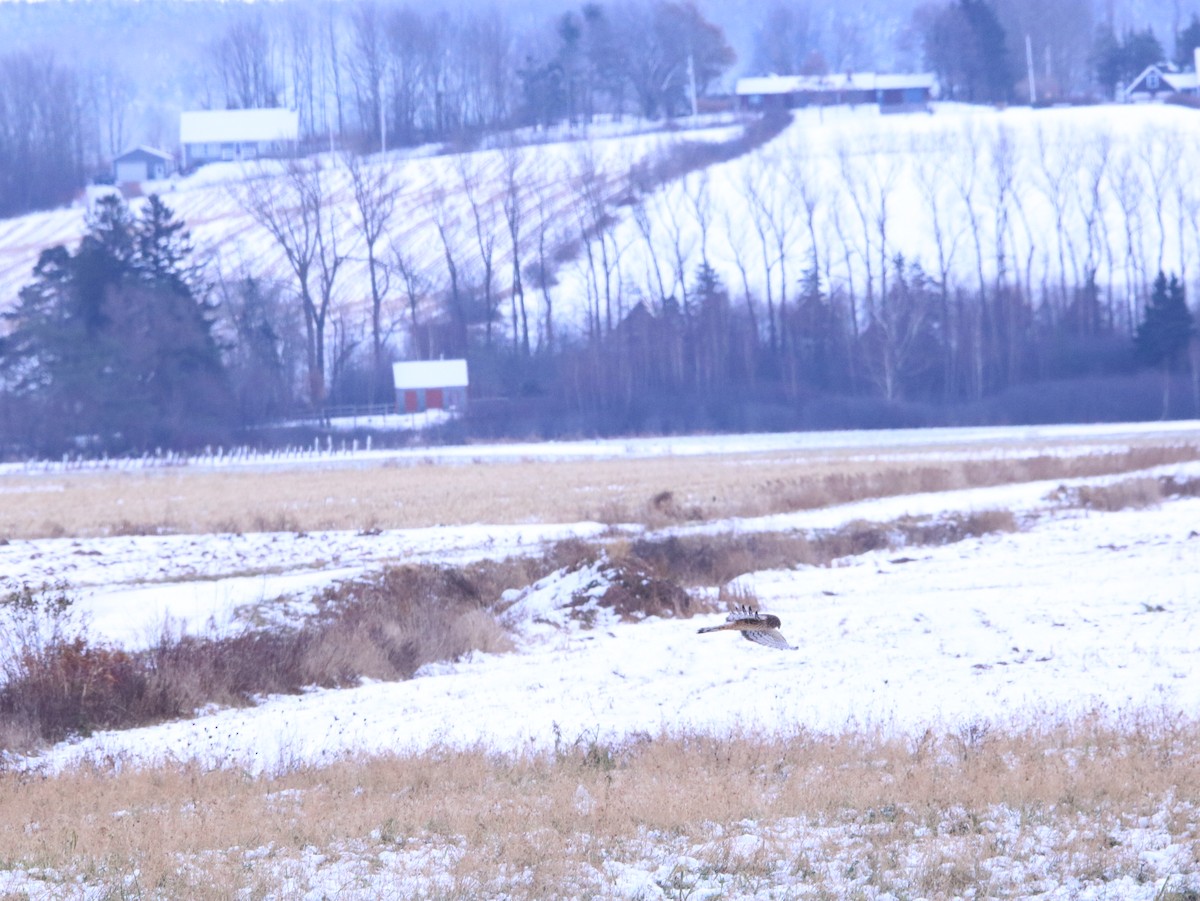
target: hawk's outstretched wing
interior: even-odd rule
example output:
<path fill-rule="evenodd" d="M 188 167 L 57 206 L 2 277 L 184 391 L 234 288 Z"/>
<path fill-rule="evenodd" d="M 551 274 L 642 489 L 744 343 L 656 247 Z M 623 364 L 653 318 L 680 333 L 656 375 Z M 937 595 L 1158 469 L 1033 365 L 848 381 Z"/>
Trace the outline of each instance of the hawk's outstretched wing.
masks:
<path fill-rule="evenodd" d="M 765 626 L 769 628 L 777 626 L 779 622 L 778 618 L 768 614 L 764 614 L 757 610 L 746 605 L 742 605 L 732 608 L 725 620 L 729 623 L 741 623 L 747 626 L 754 627 Z"/>
<path fill-rule="evenodd" d="M 768 647 L 783 650 L 795 650 L 794 646 L 790 645 L 784 636 L 777 629 L 767 629 L 763 630 L 745 630 L 740 633 L 746 639 Z"/>

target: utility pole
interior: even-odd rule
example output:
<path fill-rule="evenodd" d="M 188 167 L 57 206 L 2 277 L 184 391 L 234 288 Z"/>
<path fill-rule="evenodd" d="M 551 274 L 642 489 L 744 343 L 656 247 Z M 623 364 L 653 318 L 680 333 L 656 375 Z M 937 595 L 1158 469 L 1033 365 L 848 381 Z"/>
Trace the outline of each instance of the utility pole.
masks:
<path fill-rule="evenodd" d="M 1027 75 L 1030 103 L 1031 107 L 1035 105 L 1037 99 L 1036 94 L 1035 71 L 1032 50 L 1031 36 L 1027 33 L 1025 37 L 1025 41 L 1027 61 Z"/>
<path fill-rule="evenodd" d="M 698 108 L 697 89 L 693 54 L 689 51 L 688 58 L 688 75 L 689 81 L 692 112 L 693 117 L 698 116 Z"/>
<path fill-rule="evenodd" d="M 381 154 L 386 153 L 387 148 L 386 139 L 386 118 L 385 111 L 386 107 L 385 98 L 386 83 L 382 74 L 379 79 L 379 107 L 380 129 Z"/>

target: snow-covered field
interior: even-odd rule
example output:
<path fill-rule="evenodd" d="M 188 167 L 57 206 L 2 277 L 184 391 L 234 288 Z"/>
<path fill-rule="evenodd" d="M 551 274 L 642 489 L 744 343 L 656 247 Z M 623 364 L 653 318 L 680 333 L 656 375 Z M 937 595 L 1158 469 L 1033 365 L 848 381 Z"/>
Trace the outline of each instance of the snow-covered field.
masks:
<path fill-rule="evenodd" d="M 833 565 L 753 572 L 736 581 L 783 621 L 782 631 L 798 650 L 777 652 L 726 633 L 696 635 L 696 627 L 720 621 L 719 615 L 623 622 L 602 608 L 580 619 L 577 601 L 606 587 L 605 566 L 558 573 L 509 596 L 503 620 L 518 638 L 516 651 L 428 665 L 411 680 L 264 698 L 252 708 L 208 710 L 192 719 L 63 743 L 25 763 L 48 773 L 86 759 L 140 763 L 181 763 L 267 774 L 367 755 L 458 747 L 518 753 L 580 738 L 613 745 L 663 734 L 825 733 L 868 732 L 896 735 L 1017 728 L 1089 714 L 1116 725 L 1143 716 L 1194 719 L 1200 700 L 1200 498 L 1168 499 L 1149 507 L 1102 513 L 1070 504 L 1070 489 L 1143 477 L 1200 478 L 1200 464 L 1179 464 L 1139 473 L 895 497 L 771 517 L 688 524 L 667 531 L 729 533 L 763 530 L 809 534 L 851 523 L 1010 509 L 1020 529 L 937 547 L 911 547 L 842 558 Z M 95 637 L 136 648 L 158 634 L 165 623 L 226 632 L 244 627 L 247 617 L 293 620 L 307 613 L 305 599 L 322 586 L 399 561 L 461 562 L 532 552 L 561 537 L 637 536 L 646 527 L 565 523 L 539 526 L 490 526 L 355 533 L 142 536 L 9 542 L 0 546 L 0 572 L 12 580 L 65 580 L 76 586 Z M 802 819 L 710 829 L 712 846 L 647 832 L 595 875 L 615 898 L 676 897 L 689 885 L 697 897 L 801 897 L 812 878 L 775 870 L 756 889 L 704 864 L 719 849 L 728 858 L 829 854 L 821 884 L 828 891 L 882 898 L 853 873 L 861 846 L 851 829 Z M 1129 824 L 1116 837 L 1144 866 L 1145 877 L 1105 875 L 1057 882 L 1048 844 L 1066 839 L 1047 830 L 1036 840 L 1013 808 L 997 808 L 986 823 L 1006 852 L 990 861 L 994 889 L 1008 897 L 1153 899 L 1171 875 L 1189 878 L 1200 864 L 1164 821 Z M 246 849 L 247 867 L 275 867 L 282 887 L 274 897 L 393 897 L 449 891 L 437 876 L 460 851 L 414 843 L 378 854 L 348 845 L 335 854 Z M 778 436 L 742 436 L 609 446 L 609 453 L 721 453 L 722 449 L 779 446 Z M 43 875 L 0 871 L 0 889 L 60 897 L 100 897 L 82 889 L 61 895 Z M 1094 446 L 1119 448 L 1150 428 L 1084 427 L 1077 434 Z M 1005 432 L 962 432 L 956 452 L 986 455 L 1004 445 Z M 907 434 L 874 433 L 880 454 L 904 452 Z M 913 852 L 956 839 L 936 832 L 902 840 Z M 1166 430 L 1174 441 L 1196 441 L 1200 425 L 1184 422 Z M 545 450 L 546 455 L 596 454 L 593 442 Z M 947 432 L 934 445 L 954 447 Z"/>
<path fill-rule="evenodd" d="M 741 578 L 767 609 L 781 616 L 798 653 L 781 655 L 725 635 L 696 637 L 693 622 L 666 620 L 629 624 L 605 619 L 596 629 L 579 629 L 556 613 L 585 582 L 604 583 L 604 573 L 566 573 L 528 590 L 507 612 L 508 623 L 522 638 L 520 652 L 437 665 L 414 681 L 267 699 L 254 709 L 222 711 L 196 720 L 87 739 L 51 750 L 42 761 L 51 765 L 112 752 L 146 760 L 191 756 L 252 769 L 272 768 L 279 760 L 326 760 L 357 751 L 479 743 L 511 750 L 586 731 L 609 737 L 684 728 L 715 730 L 803 725 L 834 732 L 857 722 L 908 731 L 978 719 L 1000 722 L 1097 709 L 1196 709 L 1200 699 L 1196 649 L 1200 644 L 1200 500 L 1170 500 L 1148 509 L 1103 513 L 1072 508 L 1051 494 L 1064 483 L 1043 482 L 878 499 L 813 511 L 671 527 L 675 533 L 804 532 L 833 529 L 856 520 L 890 522 L 904 516 L 934 517 L 981 510 L 1012 510 L 1022 524 L 1021 531 L 905 553 L 883 552 L 844 559 L 832 567 L 755 573 Z M 251 611 L 258 618 L 280 597 L 278 616 L 303 615 L 305 593 L 392 562 L 459 562 L 532 552 L 559 538 L 601 536 L 606 528 L 594 522 L 559 525 L 481 526 L 352 533 L 133 536 L 84 539 L 14 540 L 0 547 L 0 571 L 16 582 L 66 580 L 79 590 L 95 637 L 130 647 L 145 645 L 169 620 L 177 626 L 236 630 Z M 781 440 L 748 436 L 677 440 L 670 451 L 712 452 Z M 1095 427 L 1078 432 L 1109 448 L 1147 430 L 1130 427 Z M 1183 464 L 1148 474 L 1200 475 L 1197 465 Z M 908 433 L 875 433 L 876 441 L 903 446 Z M 1174 428 L 1175 440 L 1195 440 L 1195 423 Z M 629 525 L 618 532 L 641 535 L 645 527 Z M 1077 482 L 1112 482 L 1128 475 Z"/>
<path fill-rule="evenodd" d="M 602 460 L 615 458 L 692 457 L 709 455 L 799 451 L 857 455 L 872 459 L 894 459 L 907 454 L 928 455 L 931 446 L 944 454 L 998 457 L 1013 453 L 1027 455 L 1041 453 L 1040 442 L 1059 445 L 1055 452 L 1085 454 L 1124 449 L 1134 442 L 1188 443 L 1195 440 L 1196 426 L 1192 420 L 1123 423 L 924 428 L 916 429 L 820 431 L 689 436 L 683 435 L 533 442 L 511 441 L 492 444 L 446 445 L 377 450 L 343 441 L 314 442 L 314 446 L 264 453 L 218 448 L 192 456 L 175 454 L 137 458 L 38 460 L 0 464 L 0 475 L 85 470 L 135 470 L 149 467 L 254 468 L 362 464 L 415 465 L 510 461 Z"/>
<path fill-rule="evenodd" d="M 584 570 L 540 583 L 519 599 L 507 616 L 524 641 L 519 652 L 432 666 L 412 681 L 268 699 L 253 709 L 223 711 L 181 723 L 104 735 L 57 748 L 43 758 L 50 764 L 112 754 L 146 761 L 197 758 L 206 764 L 258 770 L 301 761 L 325 762 L 351 753 L 417 750 L 441 744 L 486 745 L 509 751 L 553 743 L 556 728 L 569 737 L 588 733 L 606 741 L 643 733 L 808 727 L 828 731 L 881 725 L 911 733 L 978 722 L 1003 724 L 1105 709 L 1115 715 L 1146 709 L 1200 710 L 1200 532 L 1200 500 L 1189 499 L 1146 510 L 1100 514 L 1074 511 L 1031 516 L 1027 530 L 944 547 L 863 555 L 836 566 L 756 573 L 741 580 L 784 622 L 784 633 L 800 651 L 776 654 L 731 635 L 696 636 L 696 622 L 669 619 L 630 624 L 602 618 L 594 629 L 575 628 L 563 610 L 577 590 L 604 585 L 603 570 Z M 99 630 L 136 639 L 164 615 L 151 588 L 91 595 Z M 939 499 L 946 512 L 1006 504 L 1005 492 L 955 492 Z M 911 503 L 858 504 L 843 512 L 847 520 L 929 509 L 928 498 Z M 1050 494 L 1056 484 L 1034 485 L 1010 498 L 1026 509 L 1029 494 Z M 236 582 L 224 591 L 208 589 L 226 606 L 243 588 Z M 179 615 L 210 613 L 194 605 Z M 793 528 L 803 528 L 807 517 L 796 515 Z M 275 589 L 298 588 L 284 579 Z"/>

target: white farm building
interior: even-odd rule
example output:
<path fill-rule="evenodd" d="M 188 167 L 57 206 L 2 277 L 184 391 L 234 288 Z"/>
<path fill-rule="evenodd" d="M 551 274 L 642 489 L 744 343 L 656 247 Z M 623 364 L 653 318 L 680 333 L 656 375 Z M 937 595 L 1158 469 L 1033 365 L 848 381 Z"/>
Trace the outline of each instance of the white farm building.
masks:
<path fill-rule="evenodd" d="M 184 167 L 188 169 L 208 162 L 253 160 L 262 157 L 279 156 L 293 153 L 299 137 L 299 117 L 297 111 L 279 108 L 254 109 L 189 111 L 181 114 L 180 133 Z"/>
<path fill-rule="evenodd" d="M 468 381 L 467 361 L 463 359 L 442 360 L 393 363 L 393 377 L 397 411 L 401 413 L 415 413 L 433 409 L 462 410 L 466 405 Z"/>

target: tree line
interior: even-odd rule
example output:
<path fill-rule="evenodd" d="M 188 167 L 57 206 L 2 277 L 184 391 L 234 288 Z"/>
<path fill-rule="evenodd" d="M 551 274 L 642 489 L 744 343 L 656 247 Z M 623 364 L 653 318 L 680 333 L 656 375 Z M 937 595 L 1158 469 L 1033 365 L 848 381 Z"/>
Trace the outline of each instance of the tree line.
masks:
<path fill-rule="evenodd" d="M 1155 218 L 1136 211 L 1107 238 L 1088 207 L 1062 199 L 1062 218 L 1040 248 L 1043 262 L 1062 264 L 1034 276 L 1029 249 L 1017 240 L 1021 215 L 1014 172 L 1033 179 L 999 131 L 979 147 L 976 172 L 929 182 L 931 267 L 900 253 L 888 209 L 896 181 L 874 181 L 837 154 L 839 197 L 813 161 L 789 148 L 780 156 L 758 148 L 783 126 L 764 122 L 748 142 L 707 152 L 743 162 L 740 212 L 717 202 L 709 158 L 684 155 L 630 170 L 615 186 L 578 167 L 567 187 L 577 218 L 550 231 L 532 203 L 475 183 L 464 168 L 461 192 L 476 196 L 473 214 L 454 232 L 442 221 L 441 265 L 416 267 L 396 235 L 395 195 L 387 182 L 349 156 L 341 174 L 353 187 L 357 252 L 377 255 L 369 308 L 351 316 L 336 288 L 350 251 L 331 200 L 329 169 L 295 164 L 280 181 L 248 184 L 240 199 L 287 251 L 287 274 L 226 276 L 199 266 L 185 228 L 157 197 L 133 213 L 115 198 L 101 202 L 79 247 L 45 251 L 0 343 L 0 428 L 7 453 L 122 452 L 262 438 L 261 427 L 335 405 L 390 401 L 388 365 L 395 356 L 467 356 L 472 370 L 472 407 L 456 434 L 526 436 L 708 429 L 757 429 L 1195 415 L 1200 403 L 1200 360 L 1185 286 L 1198 258 L 1181 245 L 1175 257 L 1154 253 L 1155 237 L 1129 243 L 1130 231 Z M 557 322 L 554 301 L 572 279 L 586 301 L 577 322 Z M 1096 174 L 1102 198 L 1133 176 L 1112 161 Z M 1171 228 L 1171 193 L 1145 176 L 1144 191 L 1165 197 L 1158 228 Z M 951 234 L 944 192 L 957 195 L 956 221 L 969 227 Z M 1041 190 L 1048 210 L 1056 210 L 1052 185 L 1070 186 L 1050 172 Z M 499 184 L 532 177 L 513 158 Z"/>
<path fill-rule="evenodd" d="M 691 0 L 621 0 L 521 7 L 469 5 L 456 10 L 377 0 L 337 3 L 291 0 L 268 5 L 162 0 L 151 7 L 114 0 L 84 4 L 49 2 L 0 6 L 0 216 L 66 203 L 91 178 L 104 177 L 112 157 L 139 142 L 174 148 L 179 108 L 238 108 L 282 105 L 297 109 L 306 148 L 363 150 L 425 142 L 470 142 L 485 132 L 519 126 L 589 121 L 597 116 L 671 117 L 689 112 L 709 94 L 728 92 L 736 55 L 724 28 Z M 720 11 L 741 36 L 742 73 L 821 74 L 878 69 L 935 71 L 946 98 L 977 102 L 1085 100 L 1108 95 L 1167 54 L 1150 24 L 1120 28 L 1110 16 L 1098 22 L 1089 0 L 937 0 L 920 5 L 906 21 L 885 5 L 871 12 L 798 0 L 759 0 Z M 1187 65 L 1200 39 L 1200 18 L 1181 19 L 1169 26 L 1174 61 Z M 17 38 L 7 50 L 3 38 L 6 25 Z"/>
<path fill-rule="evenodd" d="M 197 7 L 206 7 L 210 37 L 199 45 L 192 72 L 172 74 L 183 108 L 228 109 L 285 106 L 298 110 L 303 149 L 361 151 L 432 142 L 471 143 L 489 131 L 627 115 L 658 119 L 690 113 L 736 58 L 721 29 L 704 17 L 692 0 L 625 0 L 611 4 L 589 3 L 519 28 L 499 7 L 468 6 L 456 11 L 367 0 L 346 4 L 293 0 L 271 5 L 183 3 L 181 19 L 194 22 Z M 73 66 L 49 47 L 0 53 L 0 217 L 68 202 L 90 177 L 105 178 L 111 158 L 139 140 L 174 148 L 178 110 L 149 92 L 165 86 L 161 69 L 179 62 L 158 60 L 148 86 L 116 56 L 89 66 Z"/>

